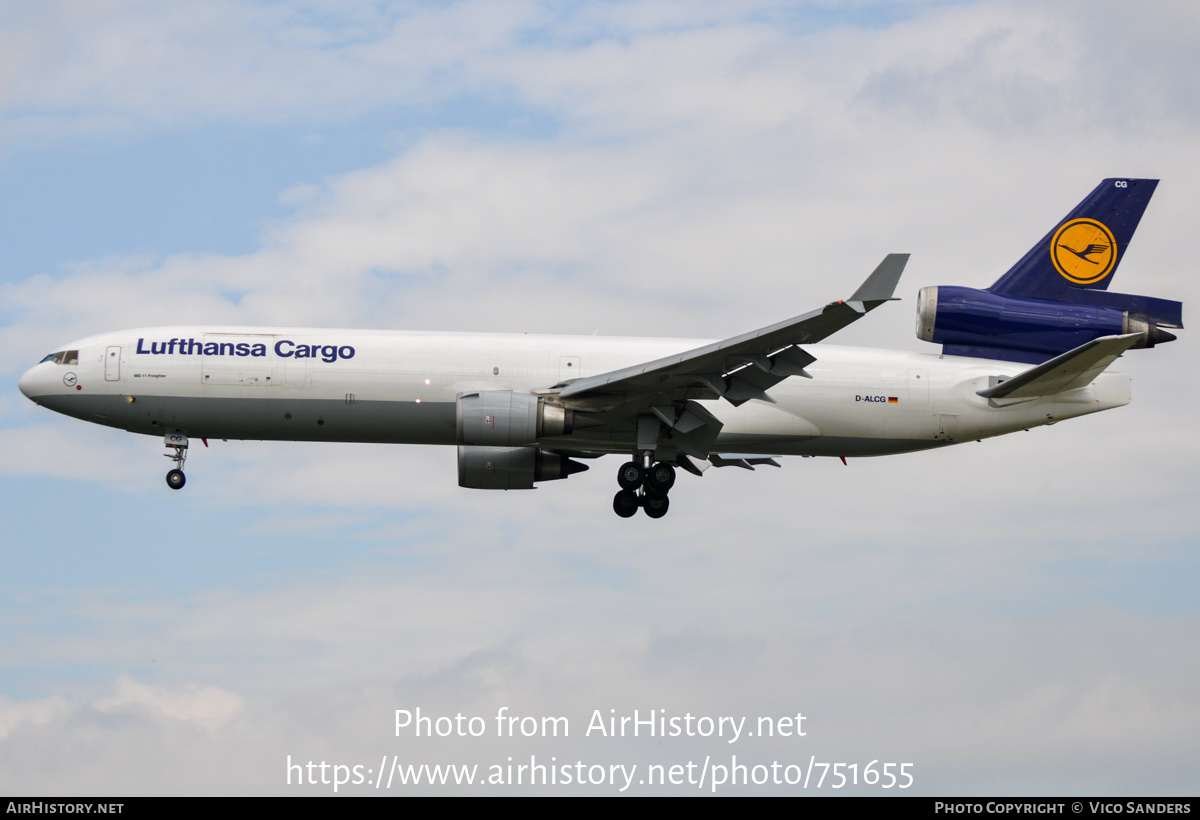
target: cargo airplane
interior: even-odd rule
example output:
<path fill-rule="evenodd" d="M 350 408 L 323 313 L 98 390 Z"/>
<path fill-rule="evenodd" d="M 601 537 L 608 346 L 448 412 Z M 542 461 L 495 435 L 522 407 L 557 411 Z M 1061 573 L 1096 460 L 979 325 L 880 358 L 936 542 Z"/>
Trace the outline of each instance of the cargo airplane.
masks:
<path fill-rule="evenodd" d="M 587 469 L 586 461 L 607 454 L 625 454 L 612 507 L 619 516 L 664 516 L 678 469 L 698 475 L 711 466 L 753 468 L 784 456 L 860 457 L 905 453 L 1006 434 L 1124 405 L 1130 401 L 1130 378 L 1107 369 L 1129 348 L 1146 348 L 1176 338 L 1165 329 L 1182 327 L 1182 303 L 1107 290 L 1158 181 L 1146 179 L 1106 179 L 991 287 L 984 290 L 947 286 L 923 288 L 917 304 L 917 336 L 942 348 L 929 354 L 837 347 L 820 342 L 891 299 L 909 256 L 889 254 L 851 296 L 802 315 L 722 341 L 248 327 L 162 327 L 101 334 L 65 345 L 23 374 L 19 389 L 40 406 L 87 421 L 162 438 L 174 465 L 166 484 L 180 490 L 190 438 L 442 444 L 457 446 L 459 486 L 480 489 L 525 489 Z"/>

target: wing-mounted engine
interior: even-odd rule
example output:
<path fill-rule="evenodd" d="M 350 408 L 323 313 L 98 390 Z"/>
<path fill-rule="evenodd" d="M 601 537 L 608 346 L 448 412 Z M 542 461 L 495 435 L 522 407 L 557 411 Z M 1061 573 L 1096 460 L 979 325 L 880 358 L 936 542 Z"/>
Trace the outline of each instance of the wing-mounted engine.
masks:
<path fill-rule="evenodd" d="M 460 446 L 458 448 L 458 482 L 460 487 L 476 489 L 503 490 L 532 489 L 535 482 L 563 479 L 572 474 L 587 470 L 588 466 L 560 454 L 534 447 Z"/>
<path fill-rule="evenodd" d="M 464 445 L 514 447 L 535 444 L 539 439 L 572 434 L 575 425 L 574 410 L 549 403 L 542 396 L 511 391 L 479 391 L 459 395 L 456 403 L 457 441 Z"/>
<path fill-rule="evenodd" d="M 532 489 L 535 482 L 563 479 L 574 473 L 588 469 L 586 465 L 559 454 L 534 446 L 540 439 L 569 435 L 575 430 L 575 415 L 573 410 L 550 403 L 542 396 L 511 391 L 479 391 L 459 395 L 456 406 L 459 487 L 479 489 Z"/>

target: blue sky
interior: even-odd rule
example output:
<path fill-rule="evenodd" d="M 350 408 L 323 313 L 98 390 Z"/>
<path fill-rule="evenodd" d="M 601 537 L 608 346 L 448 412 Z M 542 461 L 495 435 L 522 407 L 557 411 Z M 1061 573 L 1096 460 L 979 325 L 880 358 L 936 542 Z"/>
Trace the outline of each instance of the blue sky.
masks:
<path fill-rule="evenodd" d="M 837 336 L 836 343 L 933 352 L 912 335 L 916 288 L 932 284 L 988 285 L 1104 176 L 1163 179 L 1121 270 L 1118 290 L 1195 302 L 1189 239 L 1196 214 L 1196 10 L 1182 2 L 1129 11 L 1123 5 L 738 3 L 340 3 L 13 4 L 0 13 L 0 408 L 0 480 L 6 529 L 0 604 L 0 789 L 40 794 L 286 793 L 285 758 L 488 763 L 514 753 L 646 764 L 730 752 L 696 739 L 659 748 L 641 741 L 415 741 L 390 732 L 393 709 L 568 715 L 582 729 L 593 709 L 663 708 L 709 714 L 811 713 L 812 736 L 799 745 L 743 741 L 739 755 L 913 760 L 920 793 L 1193 793 L 1197 694 L 1196 437 L 1187 339 L 1121 360 L 1134 379 L 1134 403 L 1113 412 L 948 451 L 841 463 L 794 459 L 781 470 L 717 470 L 680 481 L 669 520 L 621 522 L 607 510 L 615 461 L 532 493 L 473 493 L 456 487 L 453 451 L 417 447 L 220 442 L 190 455 L 186 491 L 168 491 L 158 442 L 51 415 L 16 392 L 21 372 L 67 340 L 122 327 L 191 322 L 713 337 L 733 335 L 842 296 L 888 251 L 913 252 L 898 302 Z"/>

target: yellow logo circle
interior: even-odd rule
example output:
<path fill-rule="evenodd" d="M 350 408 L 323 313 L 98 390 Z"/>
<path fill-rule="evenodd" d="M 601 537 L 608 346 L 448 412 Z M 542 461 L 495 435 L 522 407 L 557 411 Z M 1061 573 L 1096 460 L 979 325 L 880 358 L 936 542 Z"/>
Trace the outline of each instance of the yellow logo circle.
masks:
<path fill-rule="evenodd" d="M 1050 255 L 1055 267 L 1063 277 L 1076 284 L 1090 284 L 1100 281 L 1111 272 L 1117 257 L 1117 249 L 1114 235 L 1105 225 L 1093 219 L 1081 218 L 1066 222 L 1055 234 L 1051 242 Z"/>

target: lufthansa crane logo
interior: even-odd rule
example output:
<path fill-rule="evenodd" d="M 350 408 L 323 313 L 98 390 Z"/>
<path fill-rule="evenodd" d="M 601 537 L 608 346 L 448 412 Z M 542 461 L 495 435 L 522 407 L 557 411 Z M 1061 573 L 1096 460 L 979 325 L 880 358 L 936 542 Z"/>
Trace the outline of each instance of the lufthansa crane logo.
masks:
<path fill-rule="evenodd" d="M 1093 219 L 1079 218 L 1066 223 L 1054 234 L 1051 244 L 1050 253 L 1054 266 L 1063 277 L 1076 284 L 1090 284 L 1100 281 L 1112 271 L 1117 257 L 1117 249 L 1114 235 L 1105 225 Z"/>

